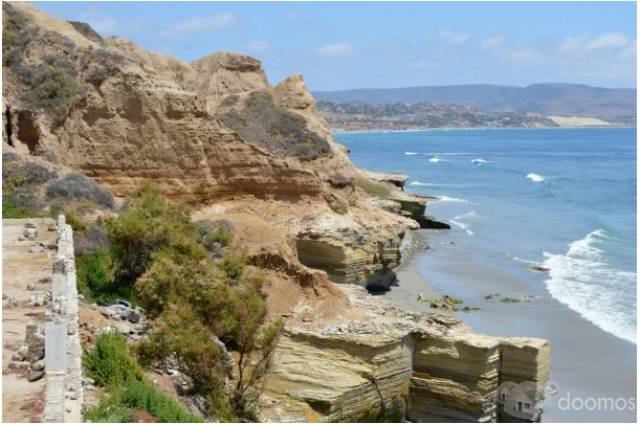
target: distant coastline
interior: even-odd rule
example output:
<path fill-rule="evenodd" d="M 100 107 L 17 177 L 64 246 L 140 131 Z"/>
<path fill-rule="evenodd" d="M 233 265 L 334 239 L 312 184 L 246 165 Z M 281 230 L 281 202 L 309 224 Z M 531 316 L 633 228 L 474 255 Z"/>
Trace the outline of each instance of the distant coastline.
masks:
<path fill-rule="evenodd" d="M 611 129 L 636 129 L 636 126 L 584 126 L 580 127 L 566 126 L 563 127 L 560 126 L 556 127 L 438 127 L 430 128 L 408 129 L 377 129 L 355 130 L 348 130 L 336 128 L 332 128 L 330 129 L 333 134 L 341 134 L 346 133 L 350 134 L 369 133 L 400 133 L 419 132 L 442 131 L 459 131 L 486 130 L 558 130 Z"/>

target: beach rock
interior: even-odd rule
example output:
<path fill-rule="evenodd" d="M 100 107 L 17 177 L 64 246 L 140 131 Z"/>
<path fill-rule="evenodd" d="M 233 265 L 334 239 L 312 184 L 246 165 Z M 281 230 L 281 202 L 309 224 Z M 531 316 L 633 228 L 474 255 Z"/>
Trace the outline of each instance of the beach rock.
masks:
<path fill-rule="evenodd" d="M 440 314 L 405 311 L 385 300 L 368 294 L 363 288 L 344 284 L 341 289 L 345 292 L 354 308 L 348 321 L 339 318 L 333 323 L 288 325 L 274 354 L 272 367 L 265 386 L 265 400 L 262 404 L 261 419 L 279 421 L 312 416 L 314 421 L 352 421 L 366 413 L 391 415 L 397 412 L 406 413 L 409 420 L 420 422 L 484 422 L 497 420 L 497 392 L 499 383 L 507 381 L 529 381 L 537 387 L 544 387 L 548 378 L 549 346 L 547 340 L 528 338 L 508 338 L 488 336 L 476 333 L 456 318 Z"/>
<path fill-rule="evenodd" d="M 49 304 L 51 300 L 51 293 L 47 291 L 38 291 L 31 294 L 28 301 L 29 305 L 34 306 L 43 306 Z"/>
<path fill-rule="evenodd" d="M 28 370 L 30 366 L 30 362 L 28 361 L 13 361 L 9 362 L 8 367 L 10 370 L 17 371 L 23 371 Z"/>
<path fill-rule="evenodd" d="M 31 252 L 29 253 L 39 253 L 44 251 L 46 249 L 39 244 L 38 245 L 34 245 L 30 247 L 29 251 Z"/>
<path fill-rule="evenodd" d="M 451 229 L 450 224 L 436 219 L 429 215 L 424 215 L 423 217 L 419 217 L 416 219 L 420 225 L 421 228 L 428 229 Z"/>
<path fill-rule="evenodd" d="M 35 371 L 40 371 L 44 370 L 45 366 L 45 362 L 42 360 L 38 360 L 31 363 L 31 369 Z"/>
<path fill-rule="evenodd" d="M 28 374 L 28 378 L 27 376 L 29 382 L 34 382 L 39 380 L 45 375 L 45 371 L 42 370 L 38 371 L 31 370 Z"/>
<path fill-rule="evenodd" d="M 550 270 L 551 269 L 543 265 L 535 265 L 530 268 L 532 269 L 539 272 L 549 272 Z"/>
<path fill-rule="evenodd" d="M 399 173 L 387 173 L 377 172 L 366 170 L 361 170 L 361 172 L 365 177 L 374 181 L 379 182 L 390 183 L 398 188 L 403 189 L 406 181 L 409 177 L 407 175 Z"/>
<path fill-rule="evenodd" d="M 25 240 L 35 240 L 37 237 L 38 233 L 37 228 L 25 228 L 23 232 L 23 236 Z"/>
<path fill-rule="evenodd" d="M 27 347 L 28 355 L 32 357 L 35 356 L 39 356 L 41 352 L 44 352 L 45 342 L 45 338 L 43 334 L 40 326 L 36 324 L 26 324 L 25 344 Z"/>
<path fill-rule="evenodd" d="M 139 322 L 141 318 L 141 314 L 138 312 L 134 310 L 131 310 L 128 315 L 127 318 L 129 322 L 134 323 L 134 324 Z"/>

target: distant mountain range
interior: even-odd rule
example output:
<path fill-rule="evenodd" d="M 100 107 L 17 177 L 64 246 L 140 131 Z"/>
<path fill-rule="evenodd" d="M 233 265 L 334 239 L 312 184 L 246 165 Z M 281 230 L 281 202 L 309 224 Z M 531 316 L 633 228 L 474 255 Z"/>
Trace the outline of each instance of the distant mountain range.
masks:
<path fill-rule="evenodd" d="M 432 86 L 380 89 L 357 89 L 334 91 L 317 91 L 313 93 L 315 100 L 336 103 L 354 103 L 377 104 L 410 103 L 452 104 L 468 106 L 480 111 L 495 112 L 510 112 L 522 114 L 538 114 L 542 116 L 583 117 L 596 118 L 619 125 L 636 125 L 636 89 L 612 89 L 573 84 L 546 83 L 532 85 L 525 87 L 490 85 L 466 85 Z"/>

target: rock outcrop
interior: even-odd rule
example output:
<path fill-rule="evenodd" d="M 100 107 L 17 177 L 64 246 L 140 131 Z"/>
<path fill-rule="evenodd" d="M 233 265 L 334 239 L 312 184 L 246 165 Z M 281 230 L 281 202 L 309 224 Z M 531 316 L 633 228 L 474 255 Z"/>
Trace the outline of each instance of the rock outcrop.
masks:
<path fill-rule="evenodd" d="M 234 244 L 244 250 L 251 265 L 263 271 L 270 315 L 287 317 L 287 330 L 279 343 L 263 401 L 263 419 L 307 421 L 355 419 L 369 413 L 421 420 L 495 420 L 498 409 L 496 395 L 501 382 L 533 382 L 536 388 L 544 385 L 548 372 L 548 343 L 534 339 L 505 339 L 475 334 L 461 322 L 443 315 L 404 312 L 368 295 L 365 289 L 387 289 L 396 279 L 394 270 L 401 261 L 401 243 L 407 231 L 433 225 L 425 214 L 427 199 L 408 195 L 402 190 L 406 176 L 364 172 L 353 167 L 346 148 L 336 143 L 299 74 L 271 88 L 259 60 L 223 51 L 190 63 L 144 50 L 123 38 L 102 38 L 87 25 L 57 21 L 26 3 L 4 3 L 3 86 L 3 145 L 7 162 L 48 163 L 46 195 L 62 197 L 92 196 L 94 202 L 113 209 L 144 182 L 152 181 L 166 197 L 193 205 L 193 219 L 223 220 L 234 226 Z"/>
<path fill-rule="evenodd" d="M 272 372 L 268 379 L 262 408 L 263 418 L 270 421 L 347 421 L 362 418 L 375 419 L 376 415 L 405 415 L 413 422 L 479 422 L 496 421 L 498 414 L 498 392 L 504 385 L 528 382 L 535 387 L 532 403 L 541 402 L 549 371 L 549 346 L 546 340 L 531 338 L 501 338 L 476 333 L 457 319 L 441 314 L 406 312 L 368 294 L 360 287 L 345 284 L 342 288 L 353 308 L 321 325 L 310 323 L 289 325 L 276 353 Z"/>

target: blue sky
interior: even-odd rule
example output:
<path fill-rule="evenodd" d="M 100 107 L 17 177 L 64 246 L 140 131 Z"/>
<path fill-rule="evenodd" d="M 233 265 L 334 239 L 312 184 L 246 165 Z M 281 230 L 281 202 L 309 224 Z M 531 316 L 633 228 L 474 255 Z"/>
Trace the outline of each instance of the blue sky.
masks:
<path fill-rule="evenodd" d="M 117 2 L 35 2 L 35 5 L 60 18 L 88 22 L 101 34 L 123 36 L 148 49 L 172 55 L 184 61 L 190 61 L 223 50 L 251 55 L 262 61 L 270 81 L 275 83 L 296 71 L 302 73 L 311 90 L 483 83 L 513 85 L 525 85 L 541 82 L 567 82 L 613 87 L 636 87 L 636 6 L 634 2 L 577 3 L 573 2 L 541 3 L 330 3 L 300 2 L 296 3 L 160 2 L 121 3 Z"/>

